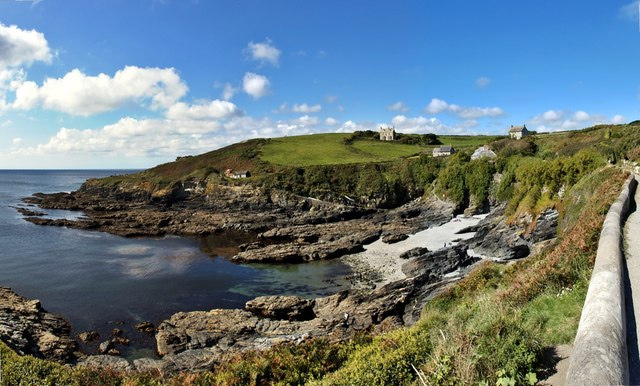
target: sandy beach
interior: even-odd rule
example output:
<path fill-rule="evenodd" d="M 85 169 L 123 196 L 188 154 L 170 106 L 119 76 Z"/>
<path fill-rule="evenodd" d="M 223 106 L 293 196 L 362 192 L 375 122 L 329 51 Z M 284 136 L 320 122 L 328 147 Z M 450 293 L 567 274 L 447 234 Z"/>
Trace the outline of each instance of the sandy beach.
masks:
<path fill-rule="evenodd" d="M 471 216 L 456 216 L 450 221 L 440 226 L 430 228 L 411 235 L 405 240 L 392 244 L 383 243 L 380 239 L 370 244 L 365 246 L 365 251 L 342 258 L 344 262 L 350 265 L 355 272 L 354 285 L 367 287 L 380 286 L 402 279 L 406 277 L 402 270 L 402 266 L 412 259 L 403 259 L 399 257 L 402 253 L 417 247 L 425 247 L 432 251 L 456 245 L 459 240 L 467 239 L 473 237 L 474 232 L 457 234 L 463 228 L 477 225 L 487 214 Z"/>

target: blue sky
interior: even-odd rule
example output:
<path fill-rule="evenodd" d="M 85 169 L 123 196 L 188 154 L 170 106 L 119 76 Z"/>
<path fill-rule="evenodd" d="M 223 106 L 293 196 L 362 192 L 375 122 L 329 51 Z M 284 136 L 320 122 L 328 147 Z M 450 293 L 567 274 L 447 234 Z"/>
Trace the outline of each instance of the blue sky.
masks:
<path fill-rule="evenodd" d="M 28 1 L 0 0 L 0 168 L 141 168 L 172 160 L 178 155 L 197 154 L 251 137 L 272 137 L 320 132 L 347 132 L 393 124 L 398 131 L 410 133 L 504 133 L 509 125 L 526 123 L 528 127 L 542 131 L 584 128 L 597 123 L 621 123 L 640 118 L 639 27 L 637 1 L 436 1 L 266 1 L 144 0 L 130 1 L 54 0 Z"/>

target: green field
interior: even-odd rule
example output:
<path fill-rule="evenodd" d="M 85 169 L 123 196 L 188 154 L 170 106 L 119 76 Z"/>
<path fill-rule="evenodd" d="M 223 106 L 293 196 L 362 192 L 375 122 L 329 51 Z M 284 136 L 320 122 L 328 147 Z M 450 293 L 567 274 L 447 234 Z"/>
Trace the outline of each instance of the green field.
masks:
<path fill-rule="evenodd" d="M 370 140 L 355 141 L 351 146 L 342 141 L 350 136 L 349 134 L 330 133 L 326 134 L 319 134 L 271 139 L 268 143 L 261 147 L 261 160 L 277 165 L 292 166 L 300 166 L 379 162 L 387 161 L 416 154 L 426 148 L 420 146 Z"/>
<path fill-rule="evenodd" d="M 444 145 L 450 145 L 457 149 L 472 147 L 474 148 L 485 145 L 498 139 L 504 138 L 506 136 L 496 136 L 474 135 L 475 136 L 467 135 L 439 135 L 438 138 L 442 143 Z"/>

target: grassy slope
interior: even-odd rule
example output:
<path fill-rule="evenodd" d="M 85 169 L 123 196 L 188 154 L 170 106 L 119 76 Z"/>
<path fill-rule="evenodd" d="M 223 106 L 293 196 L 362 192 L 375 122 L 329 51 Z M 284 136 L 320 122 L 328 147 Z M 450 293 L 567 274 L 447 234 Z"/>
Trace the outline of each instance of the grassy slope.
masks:
<path fill-rule="evenodd" d="M 386 142 L 369 140 L 357 141 L 352 145 L 347 145 L 342 141 L 351 134 L 343 134 L 329 133 L 279 138 L 273 139 L 267 144 L 261 148 L 261 159 L 272 164 L 287 166 L 299 166 L 322 165 L 379 162 L 388 161 L 398 158 L 413 155 L 425 149 L 416 145 L 408 145 L 391 142 Z"/>

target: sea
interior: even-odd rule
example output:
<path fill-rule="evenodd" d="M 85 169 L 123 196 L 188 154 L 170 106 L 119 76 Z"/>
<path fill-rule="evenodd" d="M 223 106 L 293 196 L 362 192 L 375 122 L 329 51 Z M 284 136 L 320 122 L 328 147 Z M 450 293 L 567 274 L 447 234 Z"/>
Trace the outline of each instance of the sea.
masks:
<path fill-rule="evenodd" d="M 37 192 L 49 193 L 75 191 L 86 179 L 135 172 L 124 170 L 0 170 L 0 286 L 9 287 L 26 298 L 41 300 L 42 307 L 63 317 L 73 325 L 73 334 L 94 329 L 101 335 L 99 340 L 81 347 L 88 353 L 95 353 L 98 344 L 111 336 L 113 329 L 121 329 L 132 342 L 129 346 L 118 347 L 126 358 L 155 357 L 155 341 L 152 337 L 134 329 L 135 324 L 146 320 L 156 324 L 180 311 L 209 310 L 215 308 L 241 308 L 247 300 L 264 295 L 296 295 L 308 297 L 326 296 L 350 287 L 351 268 L 339 260 L 285 265 L 232 263 L 228 258 L 238 251 L 238 245 L 256 236 L 237 233 L 225 233 L 200 239 L 171 236 L 159 238 L 126 238 L 101 232 L 37 225 L 27 222 L 15 208 L 27 206 L 20 200 Z M 84 215 L 81 211 L 45 210 L 29 207 L 44 212 L 51 218 L 77 218 Z"/>

